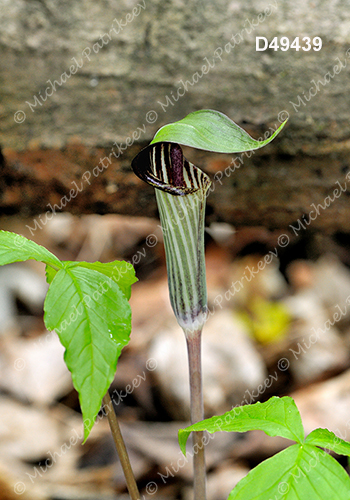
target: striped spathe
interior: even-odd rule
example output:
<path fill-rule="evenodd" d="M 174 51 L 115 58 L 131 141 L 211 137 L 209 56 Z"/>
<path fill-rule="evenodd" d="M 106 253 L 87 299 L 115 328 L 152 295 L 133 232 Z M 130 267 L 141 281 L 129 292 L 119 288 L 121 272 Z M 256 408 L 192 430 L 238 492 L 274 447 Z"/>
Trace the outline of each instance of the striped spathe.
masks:
<path fill-rule="evenodd" d="M 169 290 L 171 304 L 178 322 L 188 335 L 202 328 L 206 318 L 207 304 L 207 297 L 205 271 L 204 240 L 204 219 L 206 198 L 211 182 L 207 175 L 183 157 L 182 148 L 177 144 L 164 142 L 150 145 L 139 153 L 132 163 L 132 168 L 137 176 L 156 188 L 156 196 L 163 233 L 166 256 Z"/>

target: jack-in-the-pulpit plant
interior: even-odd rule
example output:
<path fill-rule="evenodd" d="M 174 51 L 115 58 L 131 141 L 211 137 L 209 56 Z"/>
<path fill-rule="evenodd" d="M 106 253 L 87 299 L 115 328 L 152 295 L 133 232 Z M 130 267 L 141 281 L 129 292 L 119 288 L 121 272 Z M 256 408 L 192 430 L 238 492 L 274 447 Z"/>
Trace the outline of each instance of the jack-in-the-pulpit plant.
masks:
<path fill-rule="evenodd" d="M 201 368 L 201 332 L 207 316 L 207 298 L 205 272 L 204 231 L 205 200 L 210 191 L 211 181 L 206 174 L 184 158 L 180 144 L 220 153 L 237 153 L 259 148 L 269 143 L 285 125 L 284 121 L 271 137 L 263 141 L 256 141 L 224 114 L 211 110 L 202 110 L 190 114 L 180 121 L 164 126 L 158 131 L 150 145 L 145 148 L 133 159 L 132 166 L 135 174 L 149 184 L 156 188 L 156 197 L 163 231 L 166 256 L 170 301 L 179 325 L 183 328 L 186 337 L 189 361 L 191 404 L 191 420 L 192 424 L 204 419 Z M 194 492 L 195 500 L 205 500 L 205 466 L 202 433 L 198 432 L 193 435 L 194 449 Z"/>
<path fill-rule="evenodd" d="M 211 183 L 207 175 L 185 159 L 179 145 L 167 142 L 162 142 L 143 150 L 133 162 L 134 171 L 147 182 L 157 187 L 156 196 L 164 237 L 170 297 L 171 304 L 178 322 L 185 332 L 187 343 L 190 368 L 191 408 L 191 422 L 196 423 L 204 417 L 203 410 L 200 353 L 201 333 L 206 317 L 207 297 L 205 271 L 204 244 L 204 223 L 206 195 Z M 198 447 L 194 460 L 194 479 L 197 498 L 204 498 L 205 476 L 204 449 L 201 445 L 202 433 L 195 433 L 194 444 Z"/>
<path fill-rule="evenodd" d="M 290 397 L 272 398 L 266 402 L 234 408 L 223 415 L 203 420 L 200 351 L 201 332 L 207 313 L 204 253 L 204 221 L 205 203 L 211 184 L 207 175 L 183 158 L 180 144 L 225 153 L 256 149 L 270 142 L 283 127 L 284 122 L 268 140 L 256 141 L 224 115 L 214 111 L 200 111 L 191 114 L 179 122 L 168 125 L 159 130 L 151 144 L 134 159 L 133 167 L 138 176 L 155 187 L 164 236 L 171 303 L 178 321 L 186 335 L 189 358 L 191 394 L 191 426 L 179 431 L 180 447 L 185 454 L 188 435 L 194 432 L 195 500 L 205 500 L 205 478 L 204 441 L 201 437 L 202 432 L 263 430 L 269 436 L 279 436 L 295 441 L 293 445 L 258 465 L 230 492 L 228 500 L 350 500 L 350 478 L 339 463 L 321 448 L 350 457 L 350 444 L 326 429 L 315 429 L 305 438 L 300 415 L 294 402 Z M 131 326 L 131 313 L 129 303 L 131 286 L 136 280 L 133 267 L 125 262 L 95 263 L 61 261 L 45 248 L 19 235 L 0 230 L 0 266 L 31 259 L 46 263 L 46 278 L 49 286 L 44 306 L 44 320 L 48 329 L 55 329 L 65 349 L 65 360 L 79 395 L 84 421 L 86 440 L 103 401 L 103 408 L 108 417 L 131 499 L 140 500 L 140 496 L 108 392 L 122 348 L 128 343 Z"/>

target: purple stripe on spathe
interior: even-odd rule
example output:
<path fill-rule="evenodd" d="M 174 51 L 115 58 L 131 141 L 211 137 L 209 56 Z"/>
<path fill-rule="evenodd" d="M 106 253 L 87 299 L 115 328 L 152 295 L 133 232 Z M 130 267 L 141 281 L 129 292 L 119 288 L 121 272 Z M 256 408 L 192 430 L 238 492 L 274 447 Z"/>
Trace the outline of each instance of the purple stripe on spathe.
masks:
<path fill-rule="evenodd" d="M 177 144 L 172 144 L 170 150 L 171 166 L 171 170 L 172 184 L 177 187 L 183 187 L 184 182 L 183 171 L 183 155 L 181 147 Z"/>

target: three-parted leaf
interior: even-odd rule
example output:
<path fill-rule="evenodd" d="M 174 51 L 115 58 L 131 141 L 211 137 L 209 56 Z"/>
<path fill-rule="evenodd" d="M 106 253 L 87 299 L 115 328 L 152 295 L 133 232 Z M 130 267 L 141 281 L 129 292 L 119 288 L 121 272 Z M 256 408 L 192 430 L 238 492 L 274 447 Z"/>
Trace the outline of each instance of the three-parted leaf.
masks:
<path fill-rule="evenodd" d="M 179 442 L 182 452 L 186 453 L 186 444 L 189 434 L 193 431 L 207 431 L 211 433 L 222 431 L 244 432 L 252 430 L 261 430 L 270 436 L 280 436 L 300 443 L 304 441 L 304 431 L 301 419 L 300 414 L 292 398 L 288 397 L 273 397 L 265 403 L 256 402 L 258 403 L 233 408 L 232 410 L 220 416 L 215 416 L 190 426 L 184 429 L 179 429 Z"/>
<path fill-rule="evenodd" d="M 242 432 L 252 430 L 262 430 L 270 436 L 281 436 L 298 442 L 261 463 L 247 474 L 230 493 L 228 500 L 343 500 L 350 500 L 350 478 L 341 465 L 331 456 L 316 446 L 331 449 L 337 453 L 350 456 L 350 444 L 334 435 L 331 431 L 324 429 L 316 429 L 305 439 L 300 414 L 292 398 L 288 397 L 272 397 L 269 401 L 235 408 L 223 415 L 210 418 L 179 431 L 179 441 L 181 449 L 185 453 L 186 441 L 191 431 L 201 431 L 205 430 L 211 433 L 219 431 L 234 431 Z"/>
<path fill-rule="evenodd" d="M 266 145 L 274 139 L 284 126 L 286 122 L 285 120 L 280 126 L 268 139 L 259 141 L 254 139 L 246 132 L 228 117 L 222 113 L 214 110 L 201 110 L 191 113 L 181 120 L 164 126 L 157 132 L 151 143 L 152 144 L 160 142 L 171 142 L 209 151 L 223 153 L 232 153 L 241 152 L 258 149 Z"/>
<path fill-rule="evenodd" d="M 32 259 L 46 263 L 46 277 L 49 287 L 44 306 L 44 318 L 47 329 L 55 329 L 65 349 L 65 361 L 72 374 L 73 383 L 78 392 L 84 421 L 85 440 L 87 438 L 101 405 L 102 398 L 106 394 L 115 374 L 117 361 L 122 349 L 128 342 L 131 329 L 131 311 L 128 301 L 131 291 L 131 285 L 137 281 L 133 267 L 129 263 L 116 261 L 110 263 L 62 262 L 49 251 L 24 237 L 10 232 L 0 231 L 0 265 Z"/>
<path fill-rule="evenodd" d="M 131 329 L 131 310 L 127 299 L 119 287 L 112 279 L 97 271 L 77 266 L 71 266 L 57 272 L 51 283 L 44 305 L 45 314 L 44 318 L 47 329 L 55 329 L 65 349 L 65 361 L 72 375 L 74 385 L 79 393 L 84 422 L 86 439 L 92 427 L 96 416 L 100 408 L 101 401 L 113 379 L 116 369 L 117 361 L 122 349 L 128 342 Z"/>
<path fill-rule="evenodd" d="M 228 500 L 307 500 L 350 500 L 350 480 L 346 472 L 336 460 L 322 450 L 310 445 L 295 444 L 266 460 L 250 471 L 247 476 L 239 482 L 229 495 Z"/>

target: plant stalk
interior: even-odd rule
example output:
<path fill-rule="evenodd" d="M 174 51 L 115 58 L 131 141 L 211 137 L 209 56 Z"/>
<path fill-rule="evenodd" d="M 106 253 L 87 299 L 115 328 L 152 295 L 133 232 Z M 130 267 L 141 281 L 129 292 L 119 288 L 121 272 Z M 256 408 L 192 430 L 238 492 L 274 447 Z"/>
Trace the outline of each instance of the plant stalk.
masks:
<path fill-rule="evenodd" d="M 191 334 L 186 334 L 186 338 L 188 354 L 190 383 L 191 425 L 204 419 L 202 380 L 201 367 L 201 329 Z M 194 456 L 193 454 L 194 478 L 194 500 L 206 500 L 206 478 L 205 455 L 203 439 L 203 432 L 192 432 Z"/>
<path fill-rule="evenodd" d="M 103 403 L 108 419 L 111 431 L 116 447 L 119 458 L 121 463 L 125 478 L 128 490 L 131 500 L 140 500 L 140 495 L 133 472 L 131 466 L 129 458 L 119 425 L 113 406 L 109 393 L 108 391 L 103 399 Z"/>

